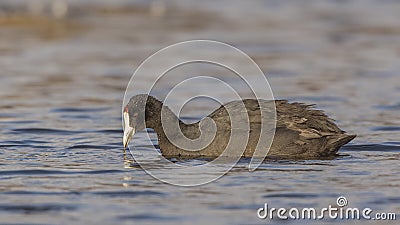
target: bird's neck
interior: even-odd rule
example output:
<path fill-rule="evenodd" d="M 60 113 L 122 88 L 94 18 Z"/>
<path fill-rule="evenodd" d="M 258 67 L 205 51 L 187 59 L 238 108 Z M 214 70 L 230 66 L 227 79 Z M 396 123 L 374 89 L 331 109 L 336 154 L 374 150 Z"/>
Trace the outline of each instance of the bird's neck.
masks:
<path fill-rule="evenodd" d="M 185 124 L 166 106 L 164 106 L 162 102 L 152 97 L 149 97 L 147 101 L 145 114 L 146 116 L 146 127 L 149 128 L 153 129 L 157 134 L 161 134 L 165 132 L 164 131 L 163 126 L 170 126 L 170 124 L 179 124 L 179 126 L 184 126 Z"/>

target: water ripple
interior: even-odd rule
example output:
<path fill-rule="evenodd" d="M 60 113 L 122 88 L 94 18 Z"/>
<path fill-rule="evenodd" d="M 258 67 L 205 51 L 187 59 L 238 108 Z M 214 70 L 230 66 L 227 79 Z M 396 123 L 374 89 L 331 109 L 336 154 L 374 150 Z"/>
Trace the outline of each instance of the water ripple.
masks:
<path fill-rule="evenodd" d="M 246 210 L 250 209 L 251 210 L 259 208 L 259 205 L 255 204 L 245 204 L 235 205 L 231 205 L 227 204 L 229 205 L 221 205 L 213 207 L 212 208 L 220 210 Z"/>
<path fill-rule="evenodd" d="M 400 126 L 380 126 L 376 127 L 374 127 L 370 130 L 377 131 L 400 131 Z"/>
<path fill-rule="evenodd" d="M 103 170 L 83 171 L 74 171 L 54 170 L 49 170 L 35 169 L 33 170 L 6 170 L 0 171 L 0 176 L 11 175 L 45 175 L 64 174 L 100 174 L 117 173 L 121 173 L 126 171 L 122 170 Z"/>
<path fill-rule="evenodd" d="M 317 194 L 305 193 L 282 193 L 280 194 L 270 194 L 262 196 L 265 198 L 317 198 L 318 196 Z"/>
<path fill-rule="evenodd" d="M 51 112 L 68 112 L 66 113 L 75 112 L 97 112 L 106 111 L 110 109 L 110 107 L 104 107 L 98 108 L 100 107 L 94 108 L 80 108 L 67 107 L 63 108 L 56 108 L 51 110 Z"/>
<path fill-rule="evenodd" d="M 34 133 L 52 135 L 62 135 L 60 134 L 67 135 L 81 133 L 84 131 L 78 131 L 64 130 L 58 129 L 40 128 L 20 128 L 18 129 L 13 129 L 12 132 L 23 133 Z"/>
<path fill-rule="evenodd" d="M 22 144 L 2 144 L 1 146 L 0 144 L 0 149 L 1 147 L 5 148 L 20 147 L 35 148 L 39 149 L 48 148 L 53 148 L 50 146 L 45 146 L 41 145 L 41 146 L 36 145 Z"/>
<path fill-rule="evenodd" d="M 15 212 L 34 213 L 38 213 L 52 211 L 62 211 L 66 210 L 70 211 L 79 208 L 75 205 L 61 204 L 31 204 L 27 205 L 25 204 L 21 205 L 15 204 L 4 204 L 0 205 L 0 211 L 11 211 Z"/>
<path fill-rule="evenodd" d="M 103 133 L 115 133 L 122 134 L 123 132 L 123 130 L 121 129 L 108 129 L 104 130 L 98 130 L 94 132 Z"/>
<path fill-rule="evenodd" d="M 154 191 L 102 191 L 100 192 L 92 192 L 92 194 L 93 194 L 110 197 L 129 197 L 146 196 L 165 196 L 166 194 L 162 192 Z"/>
<path fill-rule="evenodd" d="M 400 103 L 396 103 L 398 104 L 390 105 L 377 105 L 376 108 L 386 110 L 400 110 Z"/>
<path fill-rule="evenodd" d="M 162 221 L 173 220 L 175 221 L 179 219 L 179 217 L 164 216 L 153 214 L 137 214 L 133 215 L 126 215 L 118 216 L 117 218 L 120 220 L 135 220 L 133 221 L 142 220 L 150 220 L 155 221 L 153 220 Z"/>
<path fill-rule="evenodd" d="M 109 149 L 114 147 L 115 146 L 99 145 L 76 145 L 66 148 L 69 149 L 104 149 L 102 150 L 106 149 Z"/>
<path fill-rule="evenodd" d="M 14 140 L 10 141 L 3 142 L 6 143 L 21 144 L 45 144 L 50 143 L 52 142 L 46 141 L 31 140 L 27 140 L 19 141 Z"/>
<path fill-rule="evenodd" d="M 0 192 L 0 195 L 46 195 L 44 196 L 55 195 L 57 196 L 62 195 L 80 195 L 83 193 L 74 191 L 66 192 L 53 192 L 29 191 L 7 191 L 5 192 Z"/>
<path fill-rule="evenodd" d="M 368 144 L 364 145 L 347 145 L 342 147 L 343 150 L 350 151 L 382 151 L 386 152 L 395 151 L 400 151 L 400 146 L 391 145 L 383 144 Z"/>

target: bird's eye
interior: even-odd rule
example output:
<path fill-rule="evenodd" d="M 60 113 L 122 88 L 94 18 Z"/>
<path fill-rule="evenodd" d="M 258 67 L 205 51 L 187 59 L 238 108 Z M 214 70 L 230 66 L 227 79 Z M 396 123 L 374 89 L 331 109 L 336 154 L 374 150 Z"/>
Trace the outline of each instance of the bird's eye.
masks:
<path fill-rule="evenodd" d="M 134 113 L 133 116 L 133 117 L 137 118 L 135 117 L 138 117 L 138 113 Z"/>

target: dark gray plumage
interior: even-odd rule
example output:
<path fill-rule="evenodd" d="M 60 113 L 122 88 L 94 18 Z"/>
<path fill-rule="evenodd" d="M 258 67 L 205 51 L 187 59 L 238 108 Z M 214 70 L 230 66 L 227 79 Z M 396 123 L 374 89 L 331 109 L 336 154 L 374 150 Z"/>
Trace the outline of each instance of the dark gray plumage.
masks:
<path fill-rule="evenodd" d="M 171 143 L 164 132 L 161 122 L 161 109 L 164 108 L 165 112 L 165 121 L 178 123 L 183 134 L 190 139 L 197 139 L 201 134 L 198 126 L 202 126 L 200 121 L 193 124 L 186 124 L 179 120 L 170 109 L 154 97 L 142 94 L 134 96 L 131 98 L 124 111 L 127 117 L 126 126 L 133 128 L 133 134 L 135 130 L 141 130 L 147 127 L 154 129 L 157 134 L 161 152 L 166 158 L 175 157 L 193 158 L 198 157 L 218 157 L 224 150 L 228 143 L 231 133 L 231 122 L 227 109 L 243 109 L 243 102 L 247 112 L 250 124 L 250 130 L 249 137 L 246 148 L 242 156 L 247 157 L 252 157 L 260 136 L 261 116 L 260 108 L 259 104 L 267 104 L 272 102 L 265 100 L 246 99 L 242 101 L 236 101 L 230 102 L 222 106 L 206 117 L 215 121 L 217 129 L 215 138 L 208 146 L 198 151 L 189 151 L 181 149 Z M 310 159 L 329 158 L 335 156 L 340 147 L 354 139 L 356 135 L 348 135 L 334 124 L 333 120 L 327 117 L 323 111 L 312 109 L 312 105 L 307 105 L 300 103 L 289 103 L 285 100 L 275 100 L 276 112 L 276 126 L 275 135 L 268 156 L 271 157 L 290 159 Z M 129 134 L 124 134 L 124 146 L 126 147 L 130 139 Z"/>

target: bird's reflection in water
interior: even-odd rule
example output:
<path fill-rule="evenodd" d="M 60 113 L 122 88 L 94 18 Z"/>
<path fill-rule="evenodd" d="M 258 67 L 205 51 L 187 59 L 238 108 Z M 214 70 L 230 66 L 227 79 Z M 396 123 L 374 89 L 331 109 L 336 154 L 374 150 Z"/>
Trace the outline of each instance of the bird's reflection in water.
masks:
<path fill-rule="evenodd" d="M 126 169 L 130 168 L 134 168 L 138 167 L 138 164 L 134 162 L 134 161 L 131 155 L 127 153 L 125 149 L 123 149 L 123 154 L 124 168 Z"/>

